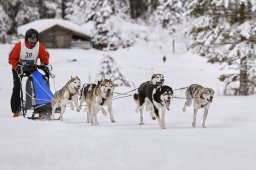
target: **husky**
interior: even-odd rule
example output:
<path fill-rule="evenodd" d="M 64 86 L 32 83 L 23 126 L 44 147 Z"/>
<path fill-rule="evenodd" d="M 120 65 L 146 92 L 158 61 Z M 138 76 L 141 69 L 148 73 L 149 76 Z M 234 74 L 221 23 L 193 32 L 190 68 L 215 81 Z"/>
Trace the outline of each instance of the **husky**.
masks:
<path fill-rule="evenodd" d="M 52 99 L 51 104 L 52 108 L 52 112 L 51 119 L 55 119 L 55 112 L 56 108 L 60 107 L 61 110 L 60 115 L 60 120 L 63 121 L 63 115 L 65 111 L 67 103 L 68 104 L 70 104 L 72 110 L 74 110 L 74 106 L 73 103 L 74 103 L 78 111 L 78 96 L 79 90 L 81 86 L 81 82 L 79 77 L 78 76 L 74 77 L 71 76 L 71 78 L 62 89 L 56 91 Z"/>
<path fill-rule="evenodd" d="M 204 109 L 203 121 L 202 126 L 204 128 L 206 128 L 205 124 L 208 113 L 209 108 L 211 103 L 212 103 L 215 91 L 211 88 L 206 88 L 200 85 L 196 84 L 192 84 L 187 88 L 185 92 L 186 100 L 183 108 L 183 112 L 185 112 L 187 107 L 191 106 L 193 100 L 194 111 L 194 115 L 192 125 L 194 128 L 196 125 L 196 117 L 198 109 Z"/>
<path fill-rule="evenodd" d="M 89 90 L 94 89 L 97 85 L 93 83 L 89 83 L 91 84 L 84 84 L 80 91 L 80 95 L 79 102 L 80 100 L 79 104 L 80 103 L 77 110 L 79 112 L 81 111 L 83 104 L 84 102 L 85 104 L 87 94 Z M 91 122 L 90 115 L 88 112 L 88 108 L 86 109 L 85 107 L 84 111 L 87 111 L 87 123 L 90 123 Z M 105 115 L 106 117 L 107 113 L 103 107 L 102 106 L 101 110 L 104 116 Z"/>
<path fill-rule="evenodd" d="M 138 108 L 137 106 L 136 112 L 140 111 L 140 121 L 139 125 L 143 125 L 144 124 L 143 119 L 143 110 L 144 106 L 146 106 L 146 110 L 150 112 L 151 115 L 153 120 L 157 119 L 161 129 L 166 129 L 165 120 L 165 116 L 166 110 L 170 110 L 170 104 L 171 100 L 173 97 L 173 92 L 172 88 L 166 85 L 161 85 L 149 83 L 142 83 L 138 89 L 138 93 L 134 94 L 134 99 L 138 104 Z M 161 111 L 161 118 L 160 115 L 160 109 Z"/>
<path fill-rule="evenodd" d="M 141 87 L 145 86 L 149 84 L 153 84 L 157 86 L 155 87 L 163 85 L 165 78 L 164 80 L 164 75 L 162 74 L 153 74 L 150 81 L 147 81 L 141 84 L 140 87 Z M 143 106 L 141 109 L 141 106 L 139 100 L 135 100 L 137 104 L 136 112 L 138 112 L 140 108 L 141 110 L 142 108 L 142 112 L 143 110 Z M 145 95 L 146 93 L 145 88 L 141 88 L 140 93 L 141 94 Z M 154 112 L 150 112 L 152 119 L 155 120 L 156 118 L 154 114 Z M 143 119 L 141 124 L 140 122 L 140 125 L 144 124 L 143 121 Z M 137 93 L 133 95 L 138 95 L 138 93 Z M 147 111 L 149 111 L 149 108 L 147 108 Z M 148 104 L 147 106 L 149 106 Z"/>
<path fill-rule="evenodd" d="M 162 74 L 153 74 L 150 81 L 149 82 L 153 84 L 159 85 L 163 85 L 165 78 L 164 80 L 164 75 Z"/>
<path fill-rule="evenodd" d="M 103 106 L 107 106 L 108 111 L 110 115 L 110 119 L 112 123 L 116 123 L 113 115 L 112 106 L 113 93 L 114 89 L 114 85 L 112 81 L 107 79 L 98 82 L 98 84 L 89 84 L 86 86 L 84 86 L 80 94 L 82 94 L 80 101 L 79 111 L 80 111 L 82 106 L 81 103 L 86 102 L 87 108 L 87 122 L 92 124 L 90 125 L 98 125 L 97 114 L 100 110 L 106 117 L 107 113 Z"/>

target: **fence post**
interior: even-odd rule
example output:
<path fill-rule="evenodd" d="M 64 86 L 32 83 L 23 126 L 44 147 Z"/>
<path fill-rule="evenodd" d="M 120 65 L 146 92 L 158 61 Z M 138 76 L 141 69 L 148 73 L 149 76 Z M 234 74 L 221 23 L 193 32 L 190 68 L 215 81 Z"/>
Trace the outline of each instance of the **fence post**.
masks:
<path fill-rule="evenodd" d="M 175 40 L 173 39 L 172 43 L 173 55 L 175 52 Z"/>

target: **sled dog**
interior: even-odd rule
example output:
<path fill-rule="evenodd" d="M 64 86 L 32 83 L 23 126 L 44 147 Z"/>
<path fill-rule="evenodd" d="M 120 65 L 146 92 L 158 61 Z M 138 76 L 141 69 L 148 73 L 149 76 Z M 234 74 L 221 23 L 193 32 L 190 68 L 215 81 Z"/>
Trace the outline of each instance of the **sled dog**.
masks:
<path fill-rule="evenodd" d="M 98 82 L 98 84 L 89 84 L 83 87 L 80 94 L 81 94 L 79 110 L 80 112 L 82 105 L 81 105 L 85 100 L 87 107 L 87 122 L 92 124 L 90 125 L 98 125 L 97 114 L 101 109 L 101 111 L 106 117 L 107 113 L 103 106 L 107 106 L 108 111 L 110 115 L 110 119 L 112 123 L 116 123 L 113 115 L 112 106 L 113 93 L 114 89 L 114 85 L 112 81 L 107 79 L 103 80 Z"/>
<path fill-rule="evenodd" d="M 173 91 L 171 87 L 164 85 L 163 86 L 155 84 L 149 83 L 142 83 L 138 89 L 138 93 L 134 94 L 134 98 L 138 105 L 136 112 L 140 111 L 140 123 L 138 124 L 142 125 L 144 124 L 143 119 L 143 109 L 145 105 L 146 107 L 146 111 L 149 111 L 154 121 L 156 118 L 160 126 L 160 128 L 164 129 L 166 128 L 165 121 L 165 116 L 166 110 L 170 110 L 170 103 L 173 96 Z M 161 111 L 161 117 L 160 114 L 160 109 Z"/>
<path fill-rule="evenodd" d="M 162 74 L 153 74 L 151 78 L 150 83 L 159 85 L 163 85 L 165 78 L 164 80 L 164 75 Z"/>
<path fill-rule="evenodd" d="M 187 88 L 185 92 L 186 100 L 183 108 L 183 112 L 185 112 L 187 107 L 191 106 L 193 100 L 194 113 L 192 125 L 194 128 L 196 125 L 196 117 L 198 109 L 199 109 L 203 108 L 204 110 L 203 120 L 202 127 L 205 128 L 206 128 L 205 124 L 208 113 L 209 108 L 211 103 L 212 103 L 215 91 L 211 88 L 206 88 L 200 85 L 196 84 L 192 84 Z"/>
<path fill-rule="evenodd" d="M 52 112 L 51 119 L 55 119 L 55 112 L 56 108 L 61 107 L 60 120 L 63 121 L 63 115 L 65 111 L 67 103 L 68 104 L 70 104 L 72 110 L 74 110 L 74 107 L 73 102 L 78 110 L 78 95 L 81 84 L 80 78 L 76 76 L 77 77 L 72 77 L 71 75 L 71 78 L 61 90 L 56 91 L 52 99 L 51 104 L 52 108 Z"/>
<path fill-rule="evenodd" d="M 158 86 L 163 85 L 164 81 L 164 75 L 162 74 L 153 74 L 150 81 L 147 81 L 141 84 L 140 87 L 141 87 L 145 86 L 149 84 L 153 84 Z M 136 112 L 138 112 L 139 108 L 142 109 L 143 112 L 143 108 L 144 107 L 140 108 L 141 106 L 139 102 L 139 100 L 135 100 L 137 104 L 137 107 Z M 140 94 L 143 95 L 147 94 L 146 93 L 146 88 L 141 88 L 140 90 Z M 155 120 L 156 118 L 154 114 L 154 112 L 150 112 L 152 119 Z M 144 123 L 140 123 L 141 125 Z M 148 107 L 147 110 L 149 110 Z M 134 94 L 137 95 L 139 94 Z"/>

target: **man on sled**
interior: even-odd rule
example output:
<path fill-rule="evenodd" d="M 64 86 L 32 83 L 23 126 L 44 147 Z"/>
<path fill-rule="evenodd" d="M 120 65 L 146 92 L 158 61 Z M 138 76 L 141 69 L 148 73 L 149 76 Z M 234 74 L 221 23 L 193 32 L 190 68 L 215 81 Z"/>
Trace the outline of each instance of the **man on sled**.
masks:
<path fill-rule="evenodd" d="M 25 35 L 25 39 L 21 40 L 17 43 L 15 45 L 12 49 L 9 55 L 9 59 L 8 62 L 11 66 L 12 64 L 13 83 L 13 87 L 11 99 L 11 108 L 13 115 L 13 117 L 17 117 L 21 115 L 21 93 L 22 87 L 20 75 L 28 75 L 32 73 L 37 69 L 36 65 L 39 58 L 41 65 L 48 65 L 49 61 L 49 56 L 45 48 L 45 46 L 40 43 L 39 42 L 39 36 L 37 30 L 33 29 L 28 29 Z"/>

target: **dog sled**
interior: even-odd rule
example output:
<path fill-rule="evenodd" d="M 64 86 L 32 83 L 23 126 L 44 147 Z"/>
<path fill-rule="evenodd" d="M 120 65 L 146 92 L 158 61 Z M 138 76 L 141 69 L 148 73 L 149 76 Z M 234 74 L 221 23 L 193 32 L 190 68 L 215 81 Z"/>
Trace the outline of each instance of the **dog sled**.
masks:
<path fill-rule="evenodd" d="M 53 96 L 53 94 L 50 89 L 49 79 L 54 77 L 54 76 L 51 72 L 52 68 L 51 66 L 41 65 L 34 65 L 30 66 L 22 65 L 18 65 L 19 67 L 19 75 L 21 86 L 20 96 L 21 98 L 21 111 L 23 116 L 28 118 L 29 119 L 45 119 L 49 120 L 50 119 L 51 111 L 52 111 L 51 104 L 51 100 Z M 25 81 L 25 86 L 24 88 L 21 81 Z M 28 114 L 28 110 L 32 110 L 32 114 Z"/>

